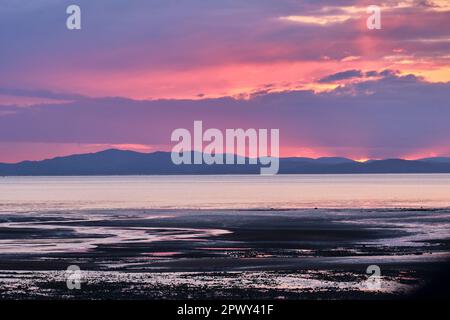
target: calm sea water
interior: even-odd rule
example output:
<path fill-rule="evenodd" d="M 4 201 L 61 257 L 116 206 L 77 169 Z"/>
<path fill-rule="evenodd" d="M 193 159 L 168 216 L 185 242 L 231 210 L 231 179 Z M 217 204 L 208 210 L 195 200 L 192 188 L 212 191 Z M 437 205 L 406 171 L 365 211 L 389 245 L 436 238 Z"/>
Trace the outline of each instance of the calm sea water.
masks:
<path fill-rule="evenodd" d="M 66 209 L 113 209 L 128 208 L 132 209 L 145 208 L 198 208 L 203 209 L 228 208 L 232 209 L 265 208 L 350 208 L 413 207 L 450 207 L 450 174 L 394 174 L 360 175 L 292 175 L 258 176 L 128 176 L 62 177 L 0 177 L 0 212 Z"/>

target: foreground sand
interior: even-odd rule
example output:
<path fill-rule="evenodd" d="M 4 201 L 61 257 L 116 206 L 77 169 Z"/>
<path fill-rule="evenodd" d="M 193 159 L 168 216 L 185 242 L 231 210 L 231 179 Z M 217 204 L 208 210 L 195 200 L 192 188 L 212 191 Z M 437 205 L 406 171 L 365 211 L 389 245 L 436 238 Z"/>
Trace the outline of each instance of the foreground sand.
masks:
<path fill-rule="evenodd" d="M 387 298 L 408 296 L 427 283 L 442 267 L 450 252 L 450 209 L 376 209 L 367 210 L 345 209 L 303 210 L 126 210 L 70 211 L 29 213 L 7 213 L 0 215 L 0 297 L 5 298 L 117 298 L 123 299 L 146 298 L 273 298 L 306 299 Z M 65 269 L 70 265 L 78 265 L 82 271 L 82 290 L 67 290 Z M 368 275 L 365 270 L 371 264 L 381 268 L 381 289 L 368 288 Z"/>

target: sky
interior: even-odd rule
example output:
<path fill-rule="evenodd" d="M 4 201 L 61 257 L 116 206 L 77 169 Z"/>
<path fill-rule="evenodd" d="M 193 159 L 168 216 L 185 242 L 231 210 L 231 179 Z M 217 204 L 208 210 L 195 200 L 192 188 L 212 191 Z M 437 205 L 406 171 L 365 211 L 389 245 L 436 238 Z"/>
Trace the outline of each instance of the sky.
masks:
<path fill-rule="evenodd" d="M 301 0 L 95 0 L 2 0 L 0 8 L 0 162 L 14 162 L 115 148 L 147 152 L 171 149 L 170 134 L 176 128 L 193 128 L 193 120 L 202 120 L 205 128 L 275 128 L 280 130 L 280 156 L 343 156 L 358 160 L 389 158 L 413 159 L 436 156 L 450 156 L 450 0 L 363 1 Z M 67 30 L 66 7 L 75 3 L 81 7 L 81 30 Z M 369 30 L 366 25 L 368 5 L 378 5 L 381 9 L 381 29 Z"/>

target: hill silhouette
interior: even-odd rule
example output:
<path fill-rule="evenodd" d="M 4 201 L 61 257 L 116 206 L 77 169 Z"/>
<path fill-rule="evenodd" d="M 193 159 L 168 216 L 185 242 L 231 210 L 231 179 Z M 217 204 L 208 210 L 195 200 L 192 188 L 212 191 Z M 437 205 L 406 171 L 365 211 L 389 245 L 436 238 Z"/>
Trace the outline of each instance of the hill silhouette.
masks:
<path fill-rule="evenodd" d="M 25 161 L 13 164 L 0 163 L 0 176 L 25 176 L 90 175 L 149 175 L 182 174 L 259 174 L 261 165 L 248 164 L 248 158 L 245 165 L 208 165 L 204 164 L 188 165 L 176 165 L 171 162 L 171 152 L 138 153 L 139 152 L 110 149 L 101 152 L 60 157 L 39 161 Z M 350 173 L 354 174 L 361 173 L 450 173 L 450 158 L 430 158 L 418 160 L 389 159 L 383 160 L 373 160 L 362 163 L 346 158 L 333 157 L 313 159 L 289 157 L 290 158 L 280 158 L 280 174 L 337 174 Z"/>

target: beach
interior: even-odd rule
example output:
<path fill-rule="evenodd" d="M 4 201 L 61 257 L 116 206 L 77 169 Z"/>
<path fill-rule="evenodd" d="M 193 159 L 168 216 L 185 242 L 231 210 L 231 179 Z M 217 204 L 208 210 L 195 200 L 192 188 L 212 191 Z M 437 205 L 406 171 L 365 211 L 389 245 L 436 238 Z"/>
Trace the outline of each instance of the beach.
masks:
<path fill-rule="evenodd" d="M 90 299 L 211 299 L 215 298 L 234 299 L 251 298 L 276 299 L 379 299 L 407 297 L 423 286 L 449 257 L 450 209 L 343 209 L 307 209 L 200 210 L 188 209 L 145 209 L 66 210 L 11 213 L 0 214 L 0 297 L 8 299 L 68 299 L 77 298 Z M 66 268 L 76 264 L 81 270 L 81 290 L 68 290 L 66 283 L 67 279 Z M 370 274 L 365 272 L 369 265 L 380 266 L 381 287 L 374 289 L 368 285 Z"/>

